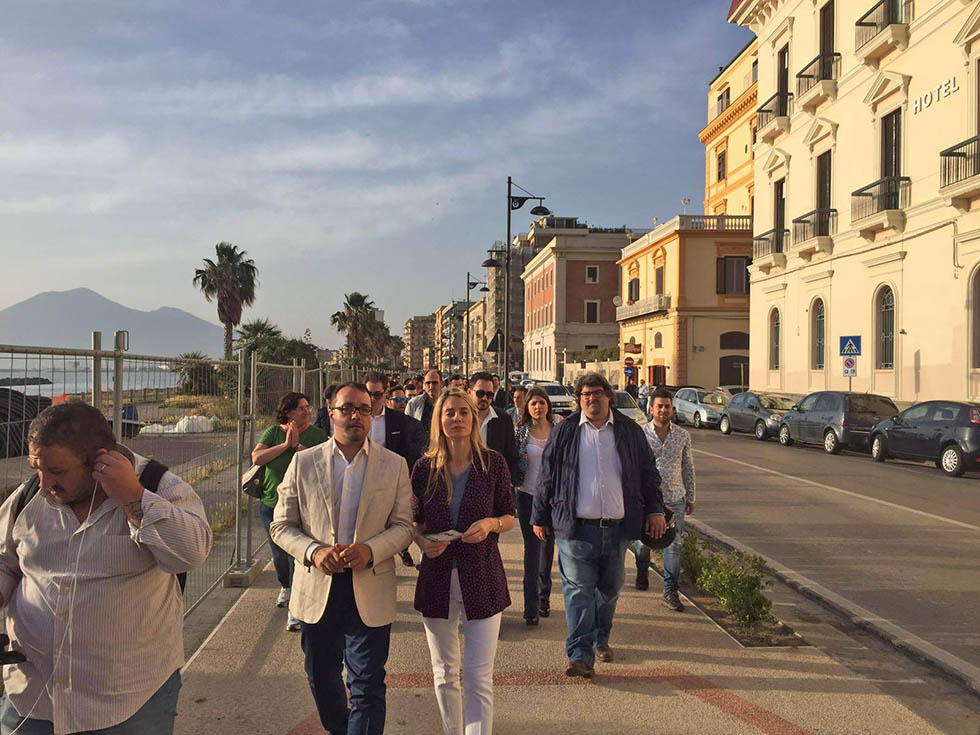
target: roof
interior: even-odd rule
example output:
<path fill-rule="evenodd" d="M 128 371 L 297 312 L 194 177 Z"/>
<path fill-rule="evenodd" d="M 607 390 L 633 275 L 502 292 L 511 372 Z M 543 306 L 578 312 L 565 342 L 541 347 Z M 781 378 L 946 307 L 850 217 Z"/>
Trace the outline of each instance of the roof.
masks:
<path fill-rule="evenodd" d="M 730 19 L 741 4 L 745 0 L 732 0 L 728 14 L 728 18 Z"/>

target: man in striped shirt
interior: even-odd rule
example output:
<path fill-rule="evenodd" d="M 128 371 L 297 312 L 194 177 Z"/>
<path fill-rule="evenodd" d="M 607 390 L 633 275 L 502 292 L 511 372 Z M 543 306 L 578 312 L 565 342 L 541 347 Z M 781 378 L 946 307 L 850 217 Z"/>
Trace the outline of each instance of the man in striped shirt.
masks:
<path fill-rule="evenodd" d="M 29 483 L 24 483 L 0 506 L 0 599 L 12 648 L 26 655 L 26 662 L 3 668 L 4 692 L 0 705 L 0 734 L 55 735 L 80 732 L 119 735 L 170 735 L 173 731 L 183 655 L 183 604 L 177 575 L 200 566 L 209 553 L 213 537 L 200 499 L 191 487 L 171 472 L 162 475 L 153 493 L 141 486 L 139 474 L 148 462 L 117 443 L 101 411 L 77 401 L 49 407 L 32 422 L 28 435 L 31 467 L 37 471 L 40 489 L 17 513 Z"/>

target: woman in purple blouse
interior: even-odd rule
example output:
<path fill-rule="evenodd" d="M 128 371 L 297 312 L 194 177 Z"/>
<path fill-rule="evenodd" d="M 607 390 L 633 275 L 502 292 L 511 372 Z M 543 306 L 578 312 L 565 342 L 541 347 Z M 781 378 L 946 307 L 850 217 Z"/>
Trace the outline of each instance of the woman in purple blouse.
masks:
<path fill-rule="evenodd" d="M 515 526 L 515 496 L 506 462 L 500 454 L 484 447 L 476 417 L 477 409 L 470 396 L 457 388 L 442 393 L 434 406 L 429 450 L 416 464 L 412 472 L 413 508 L 417 543 L 424 553 L 416 589 L 415 608 L 422 613 L 434 676 L 434 686 L 445 735 L 468 733 L 491 734 L 493 714 L 493 667 L 502 611 L 511 604 L 497 537 Z M 452 540 L 432 540 L 433 536 L 447 532 L 456 537 Z M 460 654 L 460 628 L 467 641 L 462 661 Z M 464 679 L 460 687 L 460 666 Z"/>

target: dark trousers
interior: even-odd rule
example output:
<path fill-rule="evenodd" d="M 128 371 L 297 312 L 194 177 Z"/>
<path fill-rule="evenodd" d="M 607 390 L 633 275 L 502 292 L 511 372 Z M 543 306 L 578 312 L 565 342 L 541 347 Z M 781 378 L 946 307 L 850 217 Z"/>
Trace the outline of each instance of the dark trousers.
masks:
<path fill-rule="evenodd" d="M 523 581 L 524 601 L 524 619 L 538 618 L 540 610 L 549 610 L 552 581 L 551 573 L 554 556 L 554 536 L 550 536 L 543 542 L 534 534 L 531 519 L 533 496 L 528 493 L 517 491 L 518 516 L 524 543 L 524 577 Z"/>
<path fill-rule="evenodd" d="M 270 533 L 270 526 L 273 519 L 274 509 L 259 501 L 258 505 L 260 518 L 268 538 L 274 566 L 279 584 L 284 588 L 290 588 L 294 567 L 294 558 L 273 542 Z"/>
<path fill-rule="evenodd" d="M 362 621 L 355 604 L 351 570 L 333 575 L 325 613 L 316 624 L 301 623 L 301 643 L 305 656 L 305 669 L 322 726 L 333 735 L 383 735 L 386 712 L 385 665 L 388 657 L 391 625 L 368 627 Z M 347 673 L 346 690 L 342 677 L 342 668 L 345 664 Z M 350 708 L 347 703 L 347 689 L 350 695 Z"/>

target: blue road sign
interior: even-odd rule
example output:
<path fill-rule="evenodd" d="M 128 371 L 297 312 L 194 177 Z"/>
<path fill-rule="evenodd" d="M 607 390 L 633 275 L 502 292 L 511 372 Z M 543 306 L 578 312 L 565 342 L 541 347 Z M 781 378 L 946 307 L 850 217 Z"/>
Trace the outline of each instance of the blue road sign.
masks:
<path fill-rule="evenodd" d="M 840 336 L 840 356 L 861 356 L 861 336 L 857 335 L 852 336 Z"/>
<path fill-rule="evenodd" d="M 634 374 L 635 369 L 634 367 L 626 366 L 628 367 L 624 367 L 624 375 L 627 377 L 632 377 Z"/>

